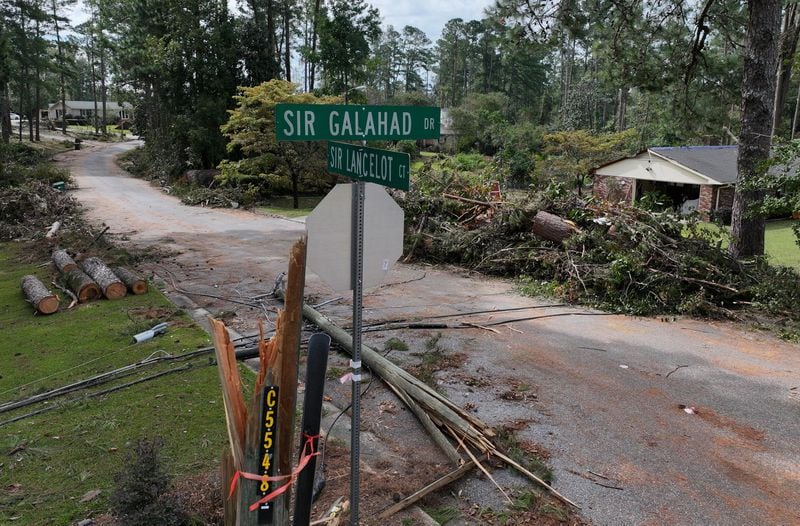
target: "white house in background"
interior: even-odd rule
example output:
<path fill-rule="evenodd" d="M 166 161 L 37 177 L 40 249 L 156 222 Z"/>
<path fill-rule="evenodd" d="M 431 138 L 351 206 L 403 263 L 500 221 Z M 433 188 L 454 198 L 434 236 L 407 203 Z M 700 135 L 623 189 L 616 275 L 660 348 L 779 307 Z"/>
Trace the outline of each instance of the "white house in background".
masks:
<path fill-rule="evenodd" d="M 688 146 L 684 147 L 652 147 L 630 158 L 621 159 L 596 168 L 592 172 L 594 176 L 593 188 L 595 196 L 614 201 L 635 201 L 648 192 L 657 191 L 672 200 L 672 205 L 686 213 L 696 210 L 705 216 L 718 209 L 731 208 L 733 201 L 734 189 L 737 178 L 737 164 L 738 146 Z"/>
<path fill-rule="evenodd" d="M 90 119 L 94 117 L 95 113 L 95 101 L 73 101 L 67 100 L 65 103 L 66 111 L 64 111 L 60 101 L 52 104 L 45 110 L 42 111 L 41 118 L 48 118 L 51 120 L 60 120 L 64 112 L 68 117 L 77 118 Z M 132 117 L 133 107 L 130 103 L 125 102 L 121 105 L 116 102 L 106 101 L 105 120 L 128 119 Z M 98 114 L 102 114 L 103 108 L 102 102 L 97 101 L 97 110 Z"/>

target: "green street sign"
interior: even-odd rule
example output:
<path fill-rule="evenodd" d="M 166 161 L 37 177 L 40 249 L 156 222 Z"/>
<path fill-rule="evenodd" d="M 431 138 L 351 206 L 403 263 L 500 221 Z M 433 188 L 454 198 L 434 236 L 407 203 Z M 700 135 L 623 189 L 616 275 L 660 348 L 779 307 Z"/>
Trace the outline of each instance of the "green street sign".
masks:
<path fill-rule="evenodd" d="M 328 171 L 333 173 L 360 180 L 407 191 L 409 187 L 410 163 L 410 156 L 407 154 L 335 142 L 328 142 L 327 155 Z"/>
<path fill-rule="evenodd" d="M 438 139 L 440 135 L 440 107 L 402 106 L 378 106 L 303 104 L 276 104 L 276 137 L 278 141 L 351 140 L 377 140 Z"/>

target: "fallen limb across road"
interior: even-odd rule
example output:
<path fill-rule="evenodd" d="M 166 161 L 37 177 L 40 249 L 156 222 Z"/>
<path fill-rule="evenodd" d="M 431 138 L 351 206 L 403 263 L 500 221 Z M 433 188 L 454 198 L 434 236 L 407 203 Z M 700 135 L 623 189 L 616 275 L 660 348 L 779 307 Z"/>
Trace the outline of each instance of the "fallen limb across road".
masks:
<path fill-rule="evenodd" d="M 370 347 L 362 345 L 362 359 L 365 364 L 394 390 L 408 406 L 416 405 L 419 410 L 423 411 L 444 434 L 453 433 L 468 447 L 472 447 L 482 454 L 498 458 L 550 492 L 555 497 L 572 507 L 580 507 L 562 495 L 543 480 L 500 451 L 490 439 L 496 434 L 489 425 L 464 410 L 420 380 L 382 356 Z M 352 336 L 335 324 L 331 320 L 308 305 L 303 304 L 303 315 L 328 334 L 348 352 L 352 353 Z M 281 291 L 277 290 L 278 295 L 281 296 Z"/>

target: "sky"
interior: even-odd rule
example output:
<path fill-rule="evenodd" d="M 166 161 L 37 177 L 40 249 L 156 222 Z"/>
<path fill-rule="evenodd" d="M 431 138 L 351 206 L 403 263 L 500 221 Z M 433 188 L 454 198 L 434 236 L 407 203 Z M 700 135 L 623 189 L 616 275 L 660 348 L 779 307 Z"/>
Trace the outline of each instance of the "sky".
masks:
<path fill-rule="evenodd" d="M 406 25 L 414 26 L 424 31 L 434 44 L 439 37 L 444 24 L 449 20 L 455 18 L 461 18 L 465 20 L 473 20 L 482 18 L 484 9 L 493 4 L 493 0 L 366 0 L 379 10 L 382 18 L 382 27 L 393 25 L 398 32 Z M 71 10 L 69 17 L 74 26 L 86 20 L 88 16 L 82 5 L 79 1 Z M 236 0 L 229 0 L 229 4 L 235 4 Z"/>
<path fill-rule="evenodd" d="M 461 18 L 465 20 L 475 20 L 483 18 L 483 10 L 494 3 L 492 0 L 366 0 L 380 11 L 383 20 L 382 27 L 393 25 L 399 32 L 406 24 L 422 29 L 434 44 L 439 37 L 442 29 L 447 21 L 454 18 Z"/>

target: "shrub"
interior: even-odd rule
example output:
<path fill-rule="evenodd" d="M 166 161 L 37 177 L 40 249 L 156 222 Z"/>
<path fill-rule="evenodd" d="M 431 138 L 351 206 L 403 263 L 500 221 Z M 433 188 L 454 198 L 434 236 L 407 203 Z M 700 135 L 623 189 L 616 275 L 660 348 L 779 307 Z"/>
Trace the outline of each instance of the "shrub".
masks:
<path fill-rule="evenodd" d="M 112 499 L 115 512 L 122 526 L 148 526 L 159 524 L 179 526 L 188 523 L 188 516 L 173 500 L 166 498 L 171 483 L 170 478 L 162 466 L 161 451 L 164 439 L 156 438 L 152 440 L 143 439 L 138 440 L 133 448 L 126 455 L 124 468 L 116 478 L 116 486 Z"/>

